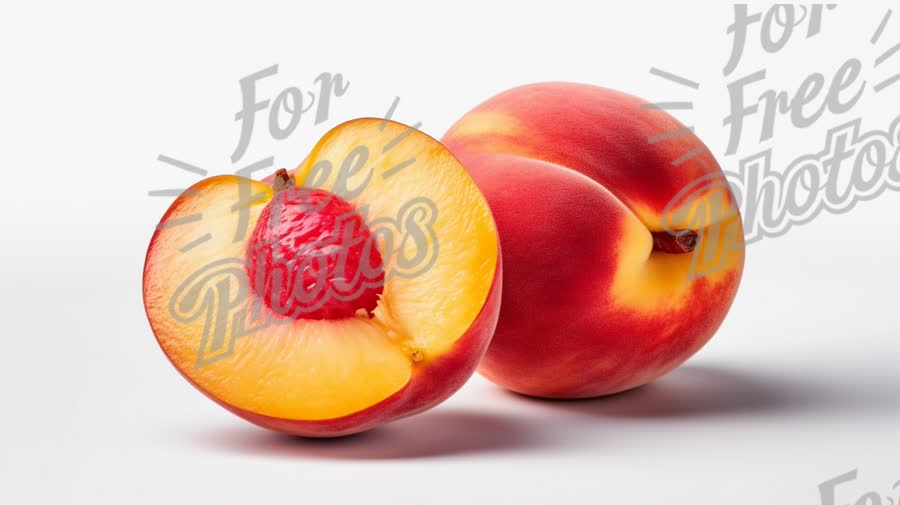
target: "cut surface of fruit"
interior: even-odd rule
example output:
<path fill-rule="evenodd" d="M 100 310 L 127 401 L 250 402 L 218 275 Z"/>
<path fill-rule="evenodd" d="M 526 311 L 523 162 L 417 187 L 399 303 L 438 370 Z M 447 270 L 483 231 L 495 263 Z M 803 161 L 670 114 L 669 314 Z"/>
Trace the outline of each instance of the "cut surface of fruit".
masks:
<path fill-rule="evenodd" d="M 313 432 L 329 434 L 326 422 L 365 411 L 372 419 L 401 417 L 430 406 L 409 398 L 410 406 L 386 405 L 418 379 L 426 384 L 432 404 L 449 396 L 460 384 L 429 375 L 428 368 L 450 354 L 463 365 L 460 374 L 473 373 L 495 324 L 475 324 L 480 317 L 496 322 L 500 296 L 489 297 L 500 269 L 497 233 L 488 205 L 460 163 L 438 142 L 416 130 L 391 121 L 362 119 L 342 124 L 325 135 L 305 161 L 293 173 L 286 189 L 284 177 L 276 177 L 274 185 L 234 176 L 213 177 L 196 184 L 171 204 L 151 242 L 145 264 L 143 293 L 148 317 L 159 344 L 177 369 L 204 393 L 236 412 L 288 421 L 324 423 Z M 294 309 L 309 289 L 326 293 L 324 305 L 289 315 L 271 308 L 273 298 Z M 257 272 L 257 255 L 267 249 L 269 265 Z M 349 247 L 328 242 L 348 229 Z M 289 282 L 271 283 L 272 263 Z M 295 251 L 322 259 L 322 263 L 303 263 Z M 307 424 L 302 426 L 292 432 L 305 435 Z M 478 327 L 478 335 L 468 338 L 473 325 Z M 354 277 L 367 281 L 352 287 Z M 471 349 L 456 349 L 463 340 Z"/>

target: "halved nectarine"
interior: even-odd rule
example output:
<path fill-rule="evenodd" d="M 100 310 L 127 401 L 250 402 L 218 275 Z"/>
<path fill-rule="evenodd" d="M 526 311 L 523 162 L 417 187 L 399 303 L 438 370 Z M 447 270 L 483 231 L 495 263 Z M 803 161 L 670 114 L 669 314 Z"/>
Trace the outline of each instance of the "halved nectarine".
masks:
<path fill-rule="evenodd" d="M 325 135 L 301 165 L 291 173 L 281 170 L 264 182 L 233 176 L 211 177 L 191 187 L 169 207 L 151 241 L 145 263 L 143 293 L 148 318 L 162 350 L 182 375 L 206 395 L 239 416 L 270 429 L 304 436 L 338 436 L 358 432 L 435 406 L 457 390 L 474 371 L 493 333 L 499 310 L 501 269 L 495 224 L 486 201 L 462 166 L 439 142 L 416 130 L 388 120 L 361 119 L 342 124 Z"/>

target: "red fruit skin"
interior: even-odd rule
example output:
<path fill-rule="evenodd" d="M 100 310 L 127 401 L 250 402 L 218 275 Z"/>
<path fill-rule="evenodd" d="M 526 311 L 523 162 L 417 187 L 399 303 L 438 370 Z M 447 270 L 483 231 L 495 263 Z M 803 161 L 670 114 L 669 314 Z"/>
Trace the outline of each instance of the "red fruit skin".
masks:
<path fill-rule="evenodd" d="M 502 284 L 502 264 L 498 252 L 498 260 L 494 279 L 482 309 L 465 334 L 461 336 L 448 352 L 420 365 L 413 373 L 408 384 L 388 398 L 359 412 L 333 419 L 309 421 L 282 419 L 258 414 L 232 406 L 207 393 L 182 372 L 182 376 L 204 395 L 234 414 L 260 427 L 291 435 L 316 438 L 327 438 L 345 436 L 362 432 L 386 423 L 423 412 L 443 402 L 462 387 L 475 371 L 487 348 L 496 327 L 499 314 Z"/>
<path fill-rule="evenodd" d="M 650 144 L 649 137 L 685 127 L 667 114 L 647 107 L 643 100 L 610 90 L 580 84 L 550 83 L 519 87 L 487 100 L 457 122 L 442 140 L 467 169 L 487 199 L 496 221 L 503 251 L 504 293 L 497 329 L 478 371 L 499 386 L 527 395 L 550 398 L 588 398 L 620 392 L 645 384 L 676 368 L 705 345 L 721 325 L 734 299 L 743 269 L 743 248 L 733 252 L 726 269 L 691 281 L 686 288 L 651 309 L 631 302 L 612 289 L 623 264 L 646 252 L 634 249 L 633 230 L 652 226 L 656 232 L 667 204 L 684 188 L 700 177 L 721 172 L 715 160 L 707 151 L 676 168 L 671 162 L 703 144 L 692 134 Z"/>
<path fill-rule="evenodd" d="M 636 203 L 649 208 L 655 216 L 662 216 L 666 207 L 681 190 L 702 176 L 720 172 L 719 165 L 708 151 L 686 163 L 674 167 L 673 162 L 692 150 L 706 146 L 694 135 L 677 136 L 651 143 L 651 137 L 687 128 L 665 111 L 654 108 L 645 100 L 617 91 L 584 84 L 566 83 L 539 83 L 511 89 L 487 100 L 468 113 L 453 126 L 441 141 L 458 157 L 478 153 L 504 154 L 540 160 L 578 172 L 606 187 L 625 203 Z M 505 124 L 485 125 L 478 134 L 465 134 L 466 123 L 477 122 L 478 115 L 503 119 Z"/>

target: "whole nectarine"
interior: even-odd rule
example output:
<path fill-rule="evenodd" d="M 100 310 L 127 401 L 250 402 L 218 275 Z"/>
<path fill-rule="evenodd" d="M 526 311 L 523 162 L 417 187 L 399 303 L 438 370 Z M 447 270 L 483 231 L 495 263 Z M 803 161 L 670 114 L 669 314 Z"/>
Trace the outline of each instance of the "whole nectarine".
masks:
<path fill-rule="evenodd" d="M 668 372 L 699 350 L 714 334 L 728 312 L 741 278 L 744 258 L 741 219 L 716 160 L 692 131 L 656 106 L 623 93 L 583 84 L 547 83 L 518 87 L 489 99 L 462 117 L 448 132 L 442 141 L 468 169 L 489 202 L 498 226 L 505 272 L 500 316 L 496 332 L 479 370 L 490 380 L 513 391 L 541 397 L 578 398 L 610 394 L 639 386 Z"/>

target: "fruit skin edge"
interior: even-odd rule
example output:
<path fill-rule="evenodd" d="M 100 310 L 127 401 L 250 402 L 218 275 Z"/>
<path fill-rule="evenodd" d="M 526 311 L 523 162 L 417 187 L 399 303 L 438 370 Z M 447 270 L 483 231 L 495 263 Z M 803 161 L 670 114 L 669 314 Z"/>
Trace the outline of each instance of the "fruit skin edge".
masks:
<path fill-rule="evenodd" d="M 426 366 L 418 369 L 414 368 L 409 382 L 401 389 L 382 401 L 355 413 L 336 418 L 315 421 L 283 419 L 259 414 L 235 407 L 209 394 L 184 373 L 163 350 L 163 354 L 179 374 L 205 396 L 232 413 L 251 423 L 266 429 L 290 435 L 314 438 L 329 438 L 353 435 L 376 427 L 383 424 L 421 413 L 438 405 L 458 391 L 471 377 L 486 352 L 498 320 L 502 286 L 502 260 L 500 248 L 498 244 L 495 274 L 491 287 L 479 313 L 468 329 L 453 345 L 450 351 L 428 362 Z M 160 340 L 154 335 L 158 345 Z"/>

